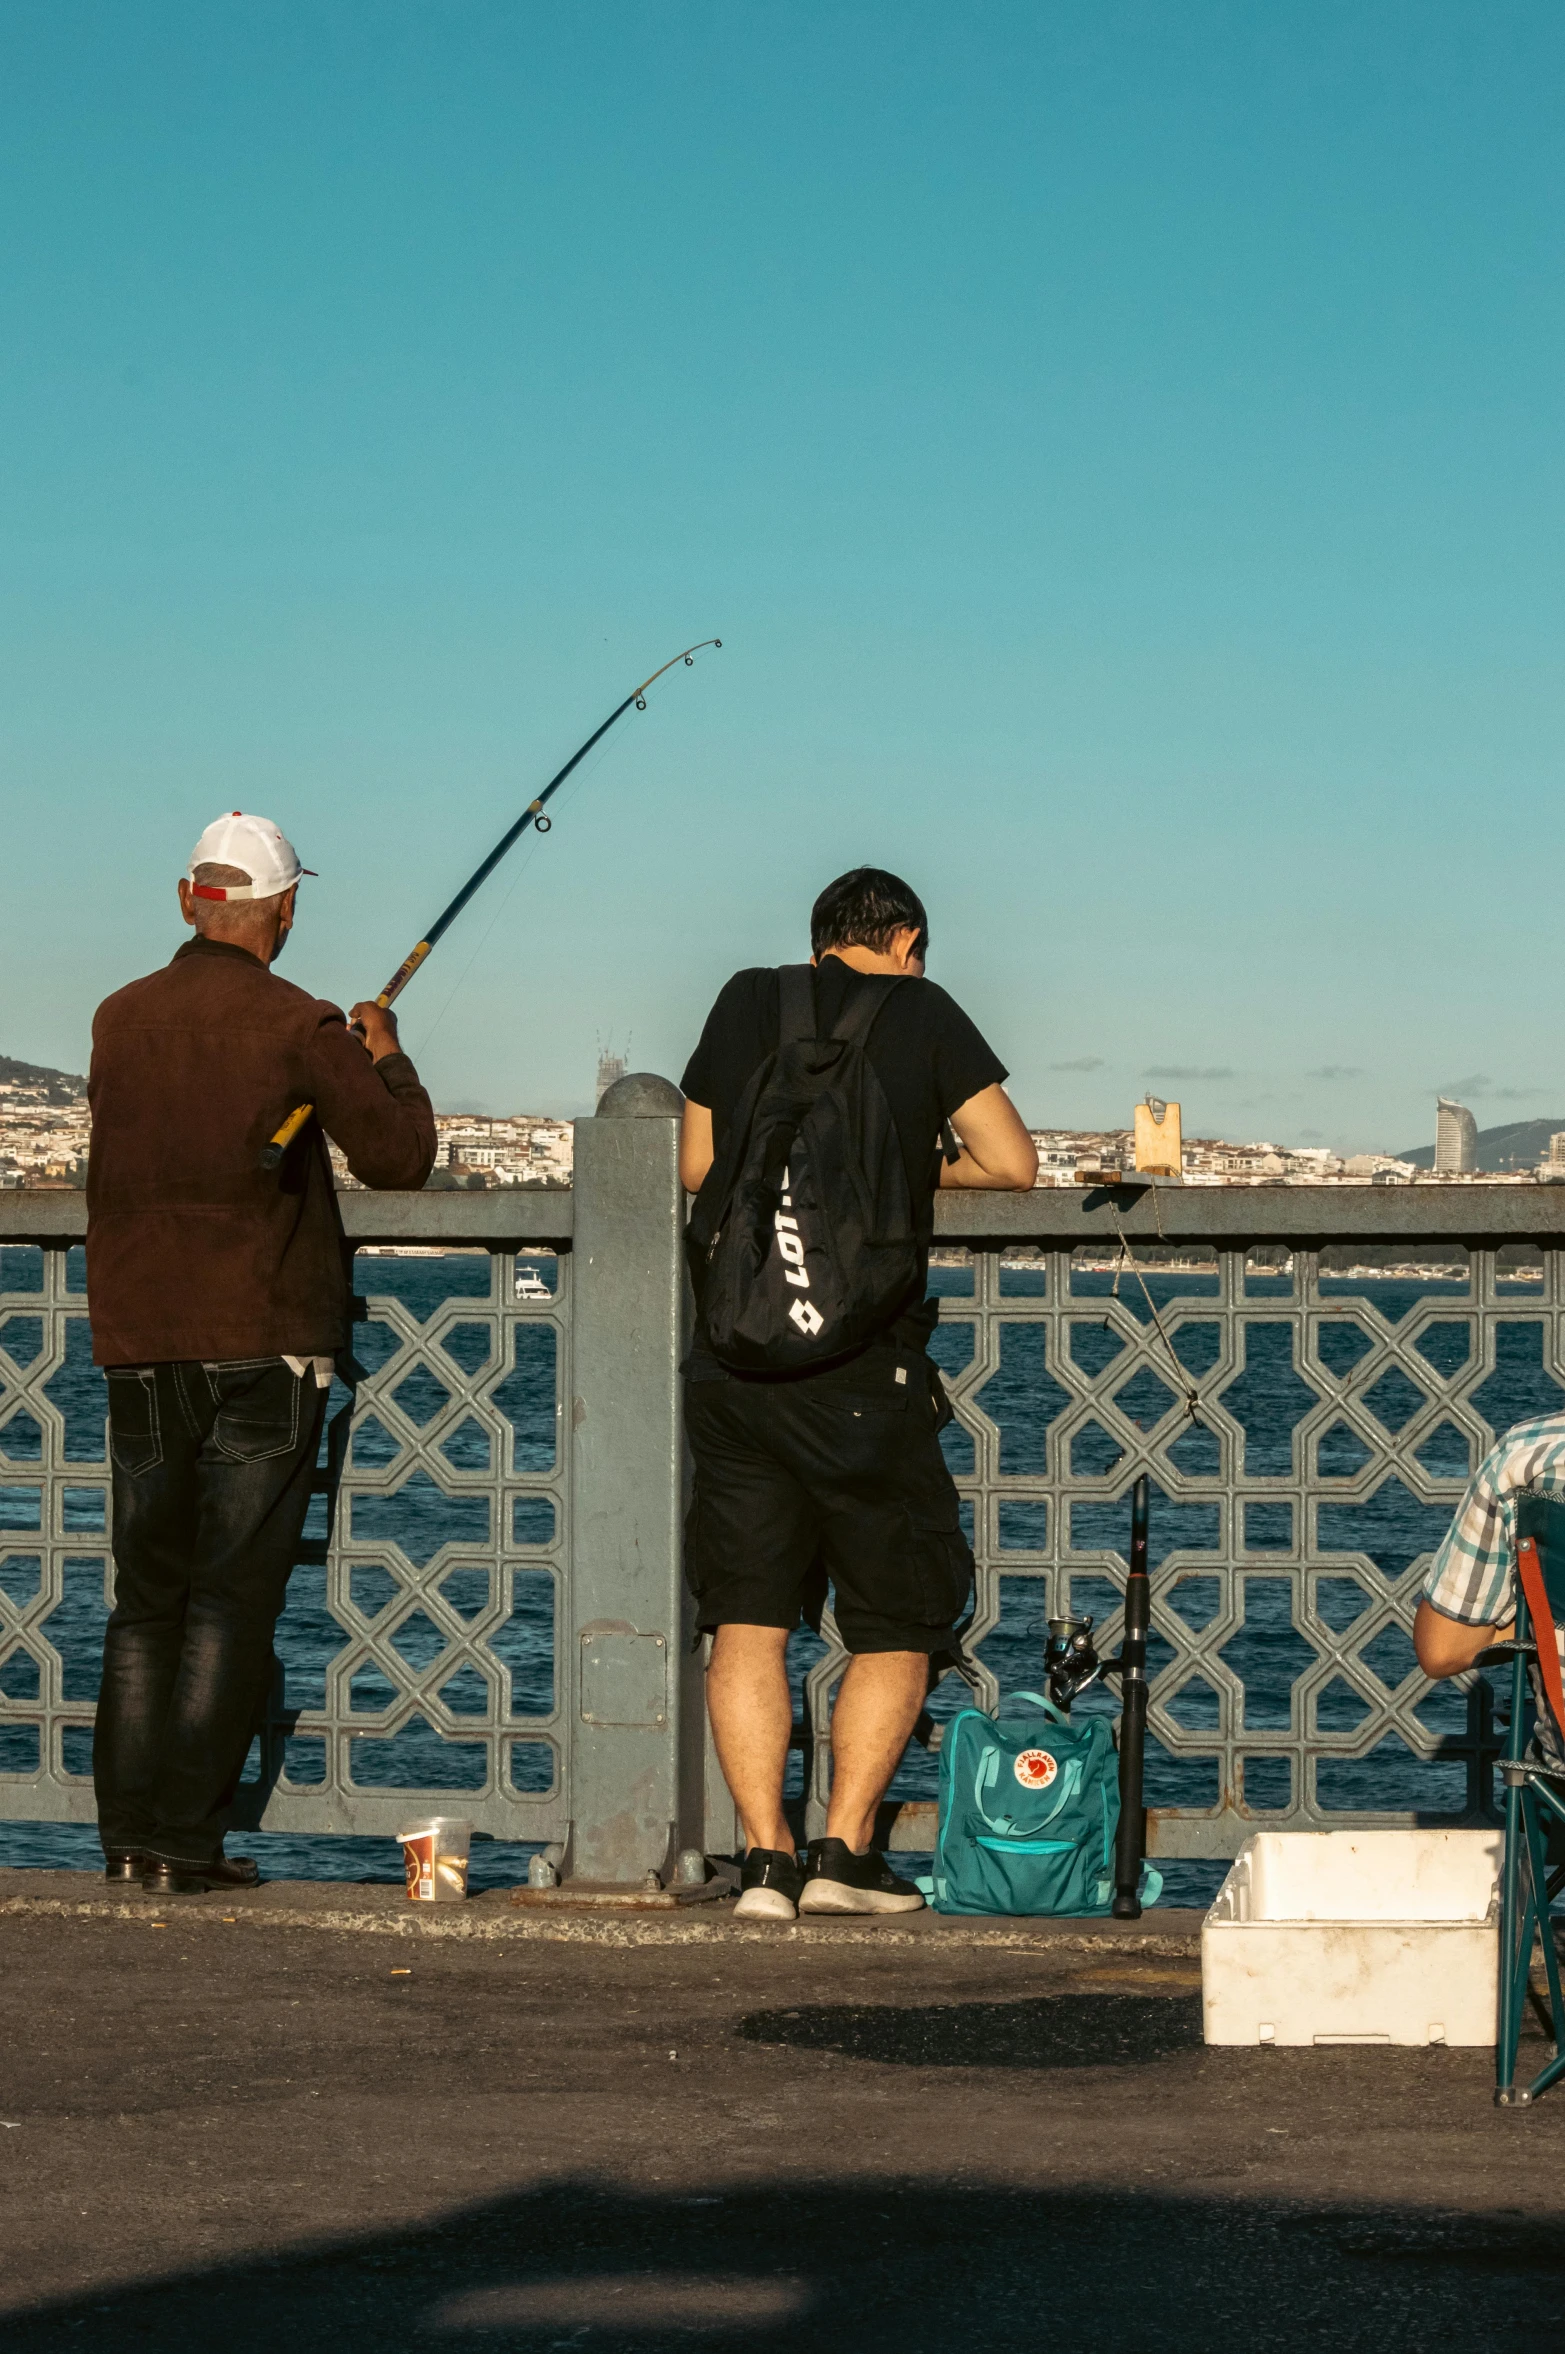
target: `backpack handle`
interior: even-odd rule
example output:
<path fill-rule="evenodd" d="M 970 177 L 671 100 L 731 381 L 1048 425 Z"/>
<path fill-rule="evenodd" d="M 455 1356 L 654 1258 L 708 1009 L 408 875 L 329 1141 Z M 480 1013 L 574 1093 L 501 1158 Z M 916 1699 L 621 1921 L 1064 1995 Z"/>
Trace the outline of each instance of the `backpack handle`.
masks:
<path fill-rule="evenodd" d="M 779 966 L 779 1047 L 809 1041 L 863 1046 L 886 1000 L 909 977 L 902 974 L 859 976 L 872 982 L 874 986 L 854 991 L 826 1041 L 820 1039 L 815 966 Z"/>
<path fill-rule="evenodd" d="M 1035 1691 L 1021 1690 L 1002 1697 L 994 1714 L 997 1722 L 1015 1702 L 1029 1702 L 1034 1704 L 1054 1722 L 1069 1729 L 1070 1719 L 1052 1700 Z"/>

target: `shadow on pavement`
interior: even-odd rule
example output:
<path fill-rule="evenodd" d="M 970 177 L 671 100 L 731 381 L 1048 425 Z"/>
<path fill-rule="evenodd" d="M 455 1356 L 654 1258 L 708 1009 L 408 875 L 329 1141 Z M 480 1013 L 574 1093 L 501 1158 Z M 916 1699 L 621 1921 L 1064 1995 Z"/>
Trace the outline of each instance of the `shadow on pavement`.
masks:
<path fill-rule="evenodd" d="M 434 2228 L 374 2235 L 71 2301 L 5 2321 L 6 2354 L 85 2344 L 97 2349 L 215 2347 L 223 2354 L 426 2354 L 567 2348 L 602 2354 L 692 2346 L 754 2354 L 937 2354 L 977 2344 L 1098 2354 L 1293 2354 L 1497 2354 L 1526 2341 L 1556 2343 L 1565 2281 L 1565 2243 L 1549 2222 L 1356 2206 L 1331 2211 L 1234 2198 L 1062 2193 L 887 2179 L 635 2197 L 574 2181 L 456 2211 Z M 1049 2108 L 1040 2102 L 1036 2131 L 1049 2134 Z"/>
<path fill-rule="evenodd" d="M 1005 2002 L 953 2002 L 934 2005 L 826 2005 L 753 2011 L 734 2030 L 745 2041 L 816 2051 L 830 2051 L 861 2060 L 916 2067 L 981 2067 L 1011 2070 L 1050 2070 L 1142 2064 L 1203 2045 L 1200 1998 L 1161 1997 L 1150 2001 L 1137 1995 L 1066 1993 Z"/>

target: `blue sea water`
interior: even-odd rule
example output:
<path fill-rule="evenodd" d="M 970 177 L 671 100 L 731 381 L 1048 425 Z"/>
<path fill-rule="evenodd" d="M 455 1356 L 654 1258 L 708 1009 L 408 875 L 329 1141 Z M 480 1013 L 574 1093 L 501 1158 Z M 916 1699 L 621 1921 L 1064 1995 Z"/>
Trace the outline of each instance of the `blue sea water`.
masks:
<path fill-rule="evenodd" d="M 1245 1730 L 1288 1725 L 1290 1685 L 1316 1655 L 1292 1624 L 1290 1586 L 1261 1563 L 1244 1574 L 1244 1622 L 1221 1655 L 1243 1681 Z M 537 1552 L 553 1539 L 552 1505 L 524 1498 L 509 1536 L 518 1553 L 510 1613 L 490 1644 L 508 1675 L 517 1712 L 547 1707 L 553 1683 L 552 1583 Z M 1292 1428 L 1314 1396 L 1294 1369 L 1287 1326 L 1250 1325 L 1244 1364 L 1223 1395 L 1246 1437 L 1246 1468 L 1257 1474 L 1289 1470 Z M 981 1649 L 1004 1691 L 1038 1685 L 1042 1671 L 1046 1585 L 1002 1562 L 1046 1542 L 1045 1503 L 1018 1499 L 1000 1505 L 1000 1621 Z M 981 1401 L 1002 1432 L 1001 1475 L 1041 1472 L 1065 1393 L 1049 1372 L 1040 1325 L 1006 1327 L 1001 1362 Z M 1393 1577 L 1438 1541 L 1449 1516 L 1389 1477 L 1366 1504 L 1323 1507 L 1320 1544 Z M 1327 1806 L 1454 1809 L 1464 1801 L 1461 1764 L 1419 1761 L 1394 1737 L 1363 1759 L 1325 1763 L 1319 1789 Z M 451 1538 L 488 1542 L 490 1504 L 484 1496 L 448 1496 L 421 1472 L 390 1496 L 355 1499 L 354 1534 L 391 1537 L 418 1564 Z M 546 1474 L 553 1464 L 557 1425 L 552 1327 L 542 1321 L 518 1329 L 514 1357 L 490 1392 L 513 1426 L 516 1470 Z M 1218 1580 L 1200 1574 L 1199 1554 L 1216 1544 L 1216 1507 L 1153 1489 L 1150 1550 L 1154 1568 L 1174 1549 L 1194 1557 L 1165 1606 L 1198 1630 L 1218 1607 Z M 277 1636 L 292 1705 L 320 1704 L 327 1664 L 345 1637 L 325 1606 L 323 1569 L 300 1567 Z M 359 1258 L 358 1290 L 396 1298 L 422 1323 L 452 1297 L 488 1297 L 489 1263 L 459 1253 L 440 1259 Z M 363 1743 L 354 1778 L 384 1787 L 472 1786 L 481 1755 L 416 1723 L 393 1740 Z M 245 1834 L 270 1876 L 396 1880 L 401 1862 L 389 1840 Z M 1565 1403 L 1542 1363 L 1541 1324 L 1502 1326 L 1497 1364 L 1473 1400 L 1493 1429 Z M 100 1562 L 87 1552 L 67 1569 L 67 1597 L 50 1621 L 70 1698 L 95 1697 L 105 1607 Z M 1429 1327 L 1421 1344 L 1432 1366 L 1447 1373 L 1466 1360 L 1465 1282 L 1346 1278 L 1325 1282 L 1326 1295 L 1369 1300 L 1394 1323 L 1418 1300 L 1449 1296 L 1454 1315 Z M 67 1456 L 88 1468 L 102 1460 L 104 1400 L 81 1323 L 45 1393 L 64 1415 Z M 1198 1385 L 1215 1358 L 1217 1326 L 1199 1323 L 1199 1302 L 1216 1294 L 1215 1276 L 1171 1271 L 1148 1278 L 1153 1300 L 1183 1312 L 1178 1352 Z M 26 1530 L 38 1528 L 38 1490 L 0 1489 L 0 1588 L 18 1600 L 36 1589 L 37 1557 L 26 1552 Z M 0 1823 L 0 1862 L 94 1864 L 98 1853 L 89 1827 Z M 1146 1788 L 1150 1804 L 1210 1805 L 1217 1795 L 1215 1760 L 1174 1756 L 1150 1743 Z M 1071 1501 L 1071 1548 L 1125 1550 L 1128 1499 Z M 933 1353 L 953 1375 L 971 1356 L 972 1327 L 959 1318 L 970 1269 L 937 1267 L 933 1286 L 952 1301 Z M 474 1887 L 510 1884 L 524 1875 L 527 1846 L 485 1842 L 474 1847 Z M 1332 1627 L 1348 1628 L 1371 1599 L 1345 1559 L 1343 1577 L 1322 1579 L 1321 1607 Z M 1249 1502 L 1244 1540 L 1251 1553 L 1290 1546 L 1289 1504 Z M 451 1327 L 439 1347 L 469 1377 L 485 1367 L 492 1337 L 477 1319 Z M 13 1472 L 36 1460 L 41 1434 L 25 1406 L 0 1424 L 0 1454 Z M 1247 1764 L 1246 1793 L 1254 1805 L 1286 1805 L 1290 1761 L 1271 1757 Z M 1458 1478 L 1470 1468 L 1467 1439 L 1447 1423 L 1420 1453 L 1427 1471 Z M 0 1346 L 20 1368 L 36 1357 L 42 1327 L 22 1301 L 0 1328 Z M 1194 1734 L 1217 1727 L 1218 1695 L 1197 1679 L 1171 1703 L 1175 1720 Z M 1386 1629 L 1364 1653 L 1381 1680 L 1394 1687 L 1412 1662 L 1406 1636 Z M 1112 1472 L 1117 1446 L 1100 1428 L 1077 1435 L 1070 1469 L 1090 1477 Z M 1169 1898 L 1204 1902 L 1222 1874 L 1220 1864 L 1171 1866 Z M 42 1255 L 14 1246 L 0 1253 L 0 1290 L 36 1291 Z M 1105 1617 L 1116 1604 L 1113 1585 L 1089 1564 L 1071 1580 L 1073 1605 Z M 1377 1390 L 1374 1409 L 1393 1431 L 1420 1402 L 1413 1384 L 1398 1374 Z M 1074 1328 L 1077 1361 L 1093 1373 L 1120 1345 L 1095 1317 Z M 892 1785 L 896 1796 L 933 1796 L 937 1760 L 915 1748 Z M 65 1528 L 102 1536 L 101 1496 L 89 1487 L 66 1493 Z M 399 1385 L 399 1404 L 420 1421 L 439 1408 L 444 1394 L 433 1371 Z M 1437 1688 L 1418 1709 L 1430 1730 L 1457 1731 L 1466 1720 L 1462 1696 Z M 1167 1386 L 1145 1374 L 1119 1399 L 1123 1411 L 1149 1422 L 1165 1409 Z M 18 1699 L 37 1694 L 37 1665 L 16 1649 L 0 1661 L 0 1690 Z M 1340 1680 L 1319 1702 L 1322 1727 L 1361 1722 L 1365 1703 Z M 446 1443 L 453 1466 L 488 1467 L 488 1435 L 468 1421 Z M 1190 1474 L 1216 1468 L 1216 1441 L 1195 1427 L 1178 1441 L 1173 1460 Z M 446 1580 L 446 1597 L 465 1614 L 488 1600 L 488 1573 L 475 1567 Z M 405 1657 L 422 1667 L 442 1640 L 422 1613 L 398 1631 Z M 355 1350 L 368 1369 L 386 1361 L 395 1337 L 373 1319 L 356 1327 Z M 398 1590 L 390 1572 L 367 1565 L 355 1574 L 355 1600 L 383 1607 Z M 1344 1368 L 1364 1346 L 1361 1329 L 1347 1321 L 1322 1343 L 1326 1363 Z M 1352 1472 L 1365 1456 L 1347 1430 L 1323 1450 L 1322 1469 Z M 396 1451 L 373 1421 L 355 1436 L 355 1461 L 372 1465 Z M 1019 1300 L 1042 1292 L 1041 1270 L 1006 1267 L 1001 1290 Z M 1087 1302 L 1111 1291 L 1110 1275 L 1077 1267 L 1072 1296 Z M 356 1705 L 375 1709 L 392 1696 L 373 1669 L 353 1685 Z M 796 1693 L 820 1646 L 803 1630 L 790 1647 Z M 1256 1305 L 1289 1298 L 1288 1279 L 1258 1275 L 1247 1286 Z M 967 1687 L 950 1677 L 930 1704 L 937 1720 L 966 1703 Z M 0 1731 L 0 1771 L 31 1764 L 14 1728 Z M 957 1477 L 972 1468 L 971 1438 L 955 1427 L 945 1441 Z M 533 1787 L 548 1787 L 549 1751 L 535 1744 Z M 1175 1657 L 1166 1635 L 1153 1631 L 1154 1672 Z M 1138 1286 L 1120 1285 L 1121 1305 L 1146 1322 Z M 465 1705 L 482 1712 L 482 1685 L 470 1670 Z M 308 1745 L 301 1740 L 289 1773 L 308 1778 Z M 464 1706 L 459 1680 L 446 1690 L 451 1707 Z M 1100 1690 L 1080 1705 L 1113 1708 Z M 70 1765 L 89 1767 L 84 1738 Z M 554 1262 L 534 1262 L 552 1288 Z M 320 1506 L 305 1533 L 324 1533 Z M 81 1289 L 80 1253 L 69 1280 Z"/>

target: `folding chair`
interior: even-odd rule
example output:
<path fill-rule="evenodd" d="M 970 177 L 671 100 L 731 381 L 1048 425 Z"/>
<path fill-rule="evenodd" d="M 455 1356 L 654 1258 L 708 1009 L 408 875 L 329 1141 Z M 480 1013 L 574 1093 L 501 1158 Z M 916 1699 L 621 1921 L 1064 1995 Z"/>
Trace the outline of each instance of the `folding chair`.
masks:
<path fill-rule="evenodd" d="M 1565 1862 L 1549 1874 L 1547 1825 L 1565 1826 L 1565 1772 L 1545 1762 L 1536 1743 L 1529 1744 L 1529 1683 L 1534 1721 L 1553 1732 L 1555 1753 L 1565 1753 L 1565 1701 L 1556 1628 L 1565 1618 L 1565 1501 L 1524 1493 L 1517 1500 L 1517 1598 L 1514 1640 L 1487 1653 L 1488 1658 L 1513 1660 L 1510 1726 L 1501 1770 L 1505 1786 L 1505 1823 L 1502 1873 L 1495 2103 L 1502 2106 L 1526 2106 L 1565 2073 L 1565 2020 L 1558 1959 L 1550 1907 L 1565 1880 Z M 1535 1934 L 1541 1938 L 1555 2056 L 1526 2087 L 1515 2082 L 1520 2029 L 1529 1992 Z"/>

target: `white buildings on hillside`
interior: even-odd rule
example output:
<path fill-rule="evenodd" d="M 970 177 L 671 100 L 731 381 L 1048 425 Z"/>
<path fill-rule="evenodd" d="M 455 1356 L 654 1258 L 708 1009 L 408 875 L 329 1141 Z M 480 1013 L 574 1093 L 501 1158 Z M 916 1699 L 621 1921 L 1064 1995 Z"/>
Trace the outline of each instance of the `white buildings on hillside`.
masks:
<path fill-rule="evenodd" d="M 1380 1153 L 1344 1158 L 1321 1146 L 1280 1147 L 1266 1141 L 1239 1143 L 1209 1138 L 1186 1139 L 1183 1150 L 1183 1177 L 1187 1184 L 1366 1182 L 1429 1179 L 1409 1164 Z M 1039 1185 L 1073 1184 L 1100 1174 L 1130 1174 L 1134 1166 L 1132 1131 L 1126 1129 L 1111 1131 L 1032 1130 L 1039 1155 Z"/>
<path fill-rule="evenodd" d="M 482 1172 L 500 1184 L 570 1182 L 573 1163 L 573 1124 L 539 1115 L 523 1114 L 500 1118 L 471 1115 L 437 1115 L 437 1165 L 459 1173 Z"/>
<path fill-rule="evenodd" d="M 83 1183 L 90 1140 L 90 1114 L 81 1081 L 69 1075 L 0 1063 L 0 1187 L 73 1186 Z M 489 1185 L 570 1184 L 573 1158 L 573 1123 L 542 1115 L 521 1114 L 501 1119 L 472 1114 L 437 1114 L 437 1170 L 450 1171 L 449 1181 L 476 1178 Z M 340 1152 L 332 1146 L 332 1162 L 340 1184 L 353 1185 Z"/>
<path fill-rule="evenodd" d="M 88 1106 L 81 1082 L 70 1075 L 14 1064 L 0 1073 L 0 1186 L 11 1188 L 43 1184 L 70 1185 L 81 1182 L 91 1133 Z"/>
<path fill-rule="evenodd" d="M 436 1114 L 436 1183 L 478 1183 L 484 1186 L 570 1185 L 573 1164 L 573 1124 L 541 1115 Z M 356 1184 L 335 1144 L 330 1151 L 339 1186 L 351 1189 Z"/>

